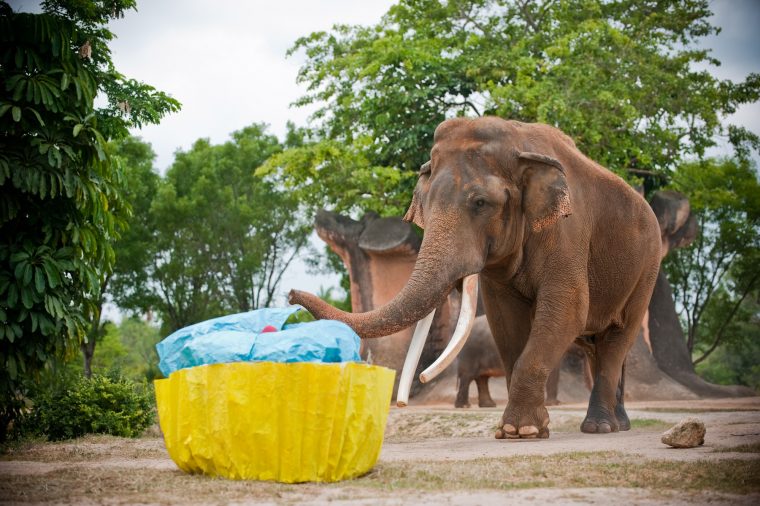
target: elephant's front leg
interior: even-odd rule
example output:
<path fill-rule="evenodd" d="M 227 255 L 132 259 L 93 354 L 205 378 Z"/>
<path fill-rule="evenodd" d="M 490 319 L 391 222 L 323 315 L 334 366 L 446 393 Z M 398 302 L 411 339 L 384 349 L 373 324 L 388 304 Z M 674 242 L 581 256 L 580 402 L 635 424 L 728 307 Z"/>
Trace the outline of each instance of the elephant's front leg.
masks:
<path fill-rule="evenodd" d="M 511 397 L 511 384 L 514 367 L 526 344 L 530 331 L 530 317 L 532 313 L 532 309 L 525 299 L 517 295 L 508 287 L 481 276 L 481 287 L 487 319 L 504 368 L 508 392 Z"/>
<path fill-rule="evenodd" d="M 572 341 L 582 332 L 587 312 L 588 302 L 587 290 L 582 288 L 563 292 L 561 295 L 545 295 L 537 300 L 534 318 L 528 339 L 523 351 L 514 366 L 510 388 L 508 404 L 502 418 L 502 429 L 496 433 L 496 438 L 549 438 L 549 416 L 545 404 L 545 389 L 548 376 L 559 364 L 564 353 Z"/>

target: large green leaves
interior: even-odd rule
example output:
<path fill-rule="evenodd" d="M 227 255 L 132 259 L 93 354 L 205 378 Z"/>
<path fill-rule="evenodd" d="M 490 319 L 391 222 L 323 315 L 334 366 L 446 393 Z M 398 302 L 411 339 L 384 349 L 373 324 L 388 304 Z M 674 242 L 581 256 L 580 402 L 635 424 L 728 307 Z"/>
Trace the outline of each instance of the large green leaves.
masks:
<path fill-rule="evenodd" d="M 112 36 L 105 25 L 109 19 L 134 6 L 134 0 L 103 1 L 93 0 L 81 2 L 45 1 L 42 14 L 13 13 L 6 3 L 0 1 L 0 398 L 0 440 L 8 420 L 14 416 L 22 377 L 36 372 L 53 358 L 77 349 L 87 319 L 96 312 L 105 280 L 115 261 L 113 243 L 123 231 L 130 206 L 122 197 L 125 182 L 120 169 L 107 155 L 107 140 L 125 136 L 130 126 L 157 122 L 164 114 L 178 109 L 179 103 L 149 86 L 126 78 L 114 71 L 107 45 Z M 106 97 L 107 106 L 98 109 L 93 101 L 100 92 Z M 118 102 L 132 102 L 131 114 L 122 114 Z"/>

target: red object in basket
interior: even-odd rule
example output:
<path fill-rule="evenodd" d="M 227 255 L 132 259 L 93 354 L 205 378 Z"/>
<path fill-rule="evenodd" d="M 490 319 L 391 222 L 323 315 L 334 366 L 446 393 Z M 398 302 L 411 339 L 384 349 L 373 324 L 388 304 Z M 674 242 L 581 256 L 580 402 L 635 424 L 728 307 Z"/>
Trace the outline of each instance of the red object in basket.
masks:
<path fill-rule="evenodd" d="M 268 325 L 264 327 L 261 332 L 263 333 L 272 332 L 277 332 L 278 330 L 278 329 L 271 325 Z"/>

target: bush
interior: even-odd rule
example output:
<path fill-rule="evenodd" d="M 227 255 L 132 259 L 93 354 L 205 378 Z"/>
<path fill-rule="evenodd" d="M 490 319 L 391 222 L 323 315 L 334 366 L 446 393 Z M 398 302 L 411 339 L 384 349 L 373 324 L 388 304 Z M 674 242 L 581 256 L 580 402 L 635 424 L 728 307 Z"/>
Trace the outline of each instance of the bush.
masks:
<path fill-rule="evenodd" d="M 27 426 L 34 427 L 34 432 L 45 435 L 51 440 L 58 440 L 74 438 L 89 433 L 102 433 L 125 437 L 137 437 L 154 421 L 153 399 L 152 392 L 145 386 L 125 378 L 94 375 L 89 379 L 82 377 L 65 379 L 54 387 L 42 392 L 34 398 L 34 406 L 29 418 Z"/>

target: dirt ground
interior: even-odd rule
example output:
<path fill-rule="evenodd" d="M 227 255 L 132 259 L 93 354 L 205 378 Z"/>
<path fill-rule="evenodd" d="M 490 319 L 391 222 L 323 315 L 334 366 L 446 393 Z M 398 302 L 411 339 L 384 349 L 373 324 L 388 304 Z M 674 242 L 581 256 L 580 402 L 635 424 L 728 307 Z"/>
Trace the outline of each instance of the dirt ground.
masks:
<path fill-rule="evenodd" d="M 550 408 L 551 436 L 548 440 L 518 441 L 492 439 L 502 409 L 454 409 L 444 405 L 391 409 L 381 456 L 373 471 L 358 479 L 332 484 L 287 484 L 233 481 L 184 474 L 171 462 L 157 429 L 136 440 L 97 435 L 61 443 L 31 442 L 12 449 L 0 458 L 0 504 L 319 504 L 358 505 L 445 504 L 470 505 L 511 503 L 564 505 L 618 502 L 628 504 L 760 504 L 760 398 L 633 403 L 627 405 L 632 424 L 631 431 L 604 435 L 587 435 L 579 432 L 584 405 L 564 405 Z M 704 446 L 692 449 L 670 449 L 660 442 L 660 434 L 685 416 L 697 416 L 708 427 Z"/>

